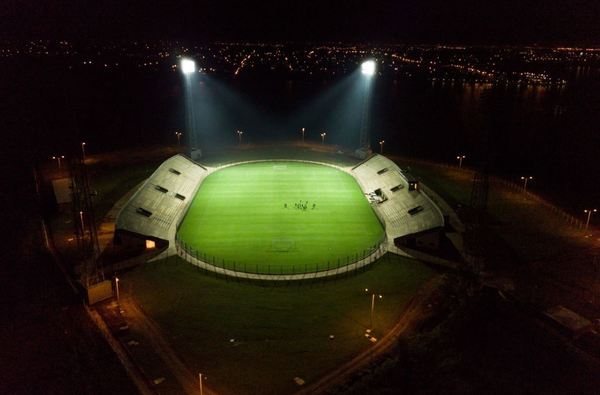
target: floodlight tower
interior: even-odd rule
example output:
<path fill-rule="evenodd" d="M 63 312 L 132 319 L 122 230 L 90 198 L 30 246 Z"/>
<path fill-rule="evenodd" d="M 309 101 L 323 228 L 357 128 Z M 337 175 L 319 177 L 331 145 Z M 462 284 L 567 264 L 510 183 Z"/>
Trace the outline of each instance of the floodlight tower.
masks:
<path fill-rule="evenodd" d="M 369 121 L 370 115 L 370 109 L 369 109 L 371 93 L 371 83 L 376 71 L 376 64 L 374 60 L 370 59 L 365 61 L 361 65 L 361 72 L 364 83 L 363 102 L 363 109 L 361 123 L 359 146 L 357 153 L 361 156 L 366 157 L 370 151 Z"/>
<path fill-rule="evenodd" d="M 193 88 L 194 75 L 196 72 L 196 66 L 195 61 L 183 57 L 180 62 L 180 67 L 185 79 L 186 89 L 186 103 L 188 139 L 190 150 L 190 156 L 192 160 L 196 160 L 200 158 L 201 154 L 201 151 L 198 145 L 196 130 L 196 121 L 193 94 Z"/>

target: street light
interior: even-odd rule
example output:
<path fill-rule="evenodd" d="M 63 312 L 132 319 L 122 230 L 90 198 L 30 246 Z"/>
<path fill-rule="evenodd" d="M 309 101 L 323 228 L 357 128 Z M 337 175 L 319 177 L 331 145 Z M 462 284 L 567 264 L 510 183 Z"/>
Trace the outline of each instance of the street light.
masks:
<path fill-rule="evenodd" d="M 383 154 L 383 146 L 385 142 L 386 141 L 382 140 L 379 142 L 380 148 L 380 153 Z"/>
<path fill-rule="evenodd" d="M 183 133 L 182 132 L 176 131 L 175 134 L 177 138 L 178 146 L 180 146 L 180 137 L 181 137 Z"/>
<path fill-rule="evenodd" d="M 382 299 L 383 296 L 380 294 L 371 293 L 371 301 L 370 320 L 370 327 L 369 329 L 373 330 L 373 317 L 374 313 L 375 301 L 376 296 L 379 298 L 377 299 Z M 365 292 L 369 292 L 369 288 L 365 288 Z"/>
<path fill-rule="evenodd" d="M 522 180 L 524 181 L 523 188 L 524 192 L 528 191 L 527 190 L 527 184 L 529 180 L 533 180 L 533 176 L 522 176 L 521 179 Z"/>
<path fill-rule="evenodd" d="M 80 220 L 81 230 L 82 237 L 86 236 L 85 235 L 85 227 L 84 222 L 83 211 L 79 211 Z"/>
<path fill-rule="evenodd" d="M 305 128 L 303 128 L 305 127 L 301 128 L 302 139 L 302 143 L 306 142 L 305 141 Z"/>
<path fill-rule="evenodd" d="M 587 213 L 587 218 L 585 228 L 585 230 L 587 230 L 589 226 L 590 220 L 592 213 L 598 212 L 597 211 L 597 209 L 588 209 L 584 210 L 584 213 Z"/>
<path fill-rule="evenodd" d="M 200 395 L 203 395 L 203 385 L 202 380 L 203 382 L 202 375 L 203 377 L 202 373 L 199 373 L 199 381 Z"/>
<path fill-rule="evenodd" d="M 322 145 L 323 145 L 325 140 L 326 134 L 327 133 L 324 132 L 320 133 L 320 134 L 322 141 Z"/>
<path fill-rule="evenodd" d="M 242 143 L 242 139 L 243 131 L 239 130 L 236 131 L 236 132 L 238 136 L 238 144 L 241 145 Z"/>
<path fill-rule="evenodd" d="M 86 142 L 82 142 L 81 144 L 82 154 L 82 159 L 85 164 L 85 150 Z"/>
<path fill-rule="evenodd" d="M 120 300 L 119 287 L 119 278 L 117 277 L 115 277 L 116 293 L 117 298 L 117 302 L 118 304 Z"/>
<path fill-rule="evenodd" d="M 467 157 L 464 155 L 460 155 L 455 158 L 459 161 L 459 169 L 463 168 L 462 167 L 462 164 L 463 160 Z"/>
<path fill-rule="evenodd" d="M 63 159 L 66 157 L 63 155 L 59 156 L 53 156 L 52 158 L 53 160 L 57 160 L 58 164 L 58 168 L 61 169 L 61 159 Z"/>

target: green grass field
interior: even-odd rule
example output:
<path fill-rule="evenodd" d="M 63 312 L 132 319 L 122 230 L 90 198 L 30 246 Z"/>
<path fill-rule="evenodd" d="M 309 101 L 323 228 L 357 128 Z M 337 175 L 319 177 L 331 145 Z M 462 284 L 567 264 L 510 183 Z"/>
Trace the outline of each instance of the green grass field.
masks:
<path fill-rule="evenodd" d="M 234 261 L 238 270 L 265 273 L 285 273 L 321 270 L 354 261 L 382 239 L 384 231 L 354 178 L 348 174 L 328 166 L 295 162 L 261 162 L 233 166 L 217 171 L 206 178 L 200 187 L 178 232 L 180 239 L 211 263 L 213 259 L 220 266 L 232 267 Z M 302 210 L 295 207 L 298 202 L 307 203 L 307 210 Z"/>

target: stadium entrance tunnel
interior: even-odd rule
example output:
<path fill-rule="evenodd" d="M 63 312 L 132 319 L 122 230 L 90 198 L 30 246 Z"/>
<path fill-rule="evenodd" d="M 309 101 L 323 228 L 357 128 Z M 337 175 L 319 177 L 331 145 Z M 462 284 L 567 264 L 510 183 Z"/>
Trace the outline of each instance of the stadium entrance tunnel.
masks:
<path fill-rule="evenodd" d="M 394 244 L 398 247 L 407 247 L 418 250 L 427 251 L 437 251 L 440 247 L 441 238 L 443 233 L 443 228 L 436 228 L 427 230 L 417 233 L 399 237 L 394 240 Z"/>
<path fill-rule="evenodd" d="M 115 232 L 113 243 L 117 248 L 124 252 L 137 253 L 139 254 L 152 251 L 162 251 L 169 247 L 169 241 L 151 236 L 147 236 L 123 230 L 118 229 Z"/>

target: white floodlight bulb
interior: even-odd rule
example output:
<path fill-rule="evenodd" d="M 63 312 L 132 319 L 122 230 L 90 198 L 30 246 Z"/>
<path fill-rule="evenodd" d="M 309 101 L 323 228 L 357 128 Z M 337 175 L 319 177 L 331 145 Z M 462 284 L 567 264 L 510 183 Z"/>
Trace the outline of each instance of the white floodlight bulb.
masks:
<path fill-rule="evenodd" d="M 375 74 L 376 66 L 375 61 L 371 60 L 366 60 L 368 61 L 364 61 L 361 65 L 361 73 L 364 75 L 371 76 Z"/>
<path fill-rule="evenodd" d="M 190 74 L 195 72 L 196 70 L 196 65 L 194 61 L 190 59 L 184 59 L 186 58 L 182 59 L 180 63 L 181 67 L 181 71 L 185 74 Z"/>

